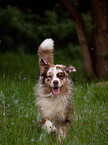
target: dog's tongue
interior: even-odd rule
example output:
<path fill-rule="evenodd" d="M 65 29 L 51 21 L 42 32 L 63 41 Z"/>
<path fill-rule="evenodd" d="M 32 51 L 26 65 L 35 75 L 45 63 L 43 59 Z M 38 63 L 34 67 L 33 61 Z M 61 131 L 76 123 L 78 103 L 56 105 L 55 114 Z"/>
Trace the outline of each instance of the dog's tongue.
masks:
<path fill-rule="evenodd" d="M 52 92 L 54 95 L 58 95 L 60 92 L 60 88 L 51 88 Z"/>

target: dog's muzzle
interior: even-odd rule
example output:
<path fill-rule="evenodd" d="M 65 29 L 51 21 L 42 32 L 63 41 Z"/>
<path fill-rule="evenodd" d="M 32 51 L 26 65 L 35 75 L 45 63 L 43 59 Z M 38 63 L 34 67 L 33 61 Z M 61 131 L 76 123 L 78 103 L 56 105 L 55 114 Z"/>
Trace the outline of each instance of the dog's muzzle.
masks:
<path fill-rule="evenodd" d="M 53 83 L 53 87 L 51 87 L 51 90 L 54 95 L 59 95 L 60 93 L 61 87 L 59 87 L 59 83 L 58 80 L 54 80 Z"/>

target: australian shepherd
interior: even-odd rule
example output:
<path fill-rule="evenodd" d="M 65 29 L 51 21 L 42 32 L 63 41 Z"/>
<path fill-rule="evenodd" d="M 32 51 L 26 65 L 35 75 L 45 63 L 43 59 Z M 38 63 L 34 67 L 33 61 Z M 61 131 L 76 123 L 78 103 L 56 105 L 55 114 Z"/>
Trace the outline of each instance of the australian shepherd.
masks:
<path fill-rule="evenodd" d="M 46 130 L 48 134 L 55 132 L 57 135 L 58 133 L 58 139 L 61 140 L 61 138 L 65 138 L 67 133 L 67 127 L 71 124 L 72 118 L 72 92 L 71 81 L 68 77 L 71 72 L 76 72 L 75 67 L 71 66 L 72 65 L 67 66 L 63 65 L 57 65 L 59 64 L 54 65 L 53 54 L 54 45 L 54 41 L 50 38 L 45 40 L 40 44 L 40 45 L 38 49 L 39 62 L 40 72 L 40 77 L 37 84 L 36 83 L 35 90 L 36 103 L 38 110 L 38 120 L 42 119 L 41 120 L 41 125 L 42 129 Z"/>

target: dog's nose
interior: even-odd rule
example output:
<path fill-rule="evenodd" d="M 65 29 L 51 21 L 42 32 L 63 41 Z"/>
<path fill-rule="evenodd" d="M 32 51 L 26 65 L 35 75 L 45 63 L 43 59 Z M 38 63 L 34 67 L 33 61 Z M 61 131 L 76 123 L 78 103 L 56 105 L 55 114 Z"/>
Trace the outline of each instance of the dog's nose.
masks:
<path fill-rule="evenodd" d="M 58 80 L 54 80 L 53 83 L 54 85 L 58 85 L 59 81 L 58 83 Z"/>

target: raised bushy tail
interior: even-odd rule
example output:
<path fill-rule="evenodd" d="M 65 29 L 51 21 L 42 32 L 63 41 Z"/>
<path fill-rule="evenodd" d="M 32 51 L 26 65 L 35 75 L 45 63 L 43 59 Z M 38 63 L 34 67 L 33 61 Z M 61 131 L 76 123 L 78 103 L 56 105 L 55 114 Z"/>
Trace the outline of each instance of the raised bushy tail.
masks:
<path fill-rule="evenodd" d="M 54 41 L 50 38 L 48 38 L 44 40 L 40 45 L 38 51 L 39 60 L 40 72 L 42 72 L 43 64 L 44 66 L 43 62 L 44 60 L 44 63 L 49 64 L 47 63 L 53 64 L 54 62 L 53 53 L 54 45 Z"/>

